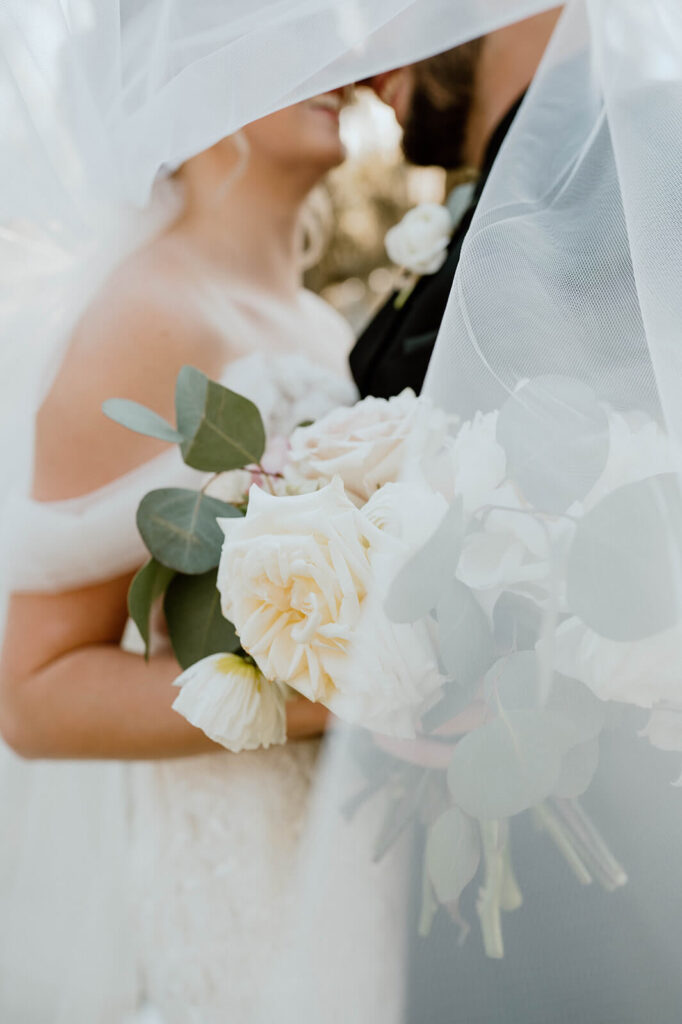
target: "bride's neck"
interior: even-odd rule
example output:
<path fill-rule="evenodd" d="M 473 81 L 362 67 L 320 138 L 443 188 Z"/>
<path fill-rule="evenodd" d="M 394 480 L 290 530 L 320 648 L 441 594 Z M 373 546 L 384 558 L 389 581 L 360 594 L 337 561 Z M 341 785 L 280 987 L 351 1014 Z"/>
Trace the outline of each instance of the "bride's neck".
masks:
<path fill-rule="evenodd" d="M 301 207 L 314 182 L 294 168 L 287 170 L 267 165 L 246 153 L 242 157 L 235 153 L 233 161 L 212 158 L 210 151 L 185 164 L 179 175 L 184 191 L 184 211 L 174 230 L 191 242 L 210 263 L 233 278 L 283 298 L 292 298 L 301 286 L 299 242 L 299 220 Z"/>

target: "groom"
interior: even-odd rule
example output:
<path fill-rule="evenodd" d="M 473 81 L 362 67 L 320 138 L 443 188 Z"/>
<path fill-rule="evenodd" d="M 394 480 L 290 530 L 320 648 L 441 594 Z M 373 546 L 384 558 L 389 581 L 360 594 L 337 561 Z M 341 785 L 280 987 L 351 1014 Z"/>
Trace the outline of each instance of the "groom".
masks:
<path fill-rule="evenodd" d="M 390 397 L 408 386 L 420 391 L 450 292 L 463 243 L 484 187 L 561 12 L 556 10 L 537 15 L 431 58 L 375 76 L 366 82 L 393 110 L 404 132 L 403 147 L 407 160 L 419 166 L 437 165 L 447 170 L 468 167 L 478 172 L 477 185 L 456 187 L 447 200 L 455 225 L 444 265 L 436 273 L 422 276 L 406 302 L 396 309 L 397 292 L 393 294 L 356 343 L 350 357 L 351 370 L 362 396 Z"/>

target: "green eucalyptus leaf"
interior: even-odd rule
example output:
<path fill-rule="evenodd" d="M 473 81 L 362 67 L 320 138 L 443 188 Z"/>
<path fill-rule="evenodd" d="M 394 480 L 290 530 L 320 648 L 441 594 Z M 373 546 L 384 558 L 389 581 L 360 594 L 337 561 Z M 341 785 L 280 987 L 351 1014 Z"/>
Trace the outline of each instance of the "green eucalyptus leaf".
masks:
<path fill-rule="evenodd" d="M 486 697 L 496 700 L 504 711 L 512 711 L 542 709 L 550 713 L 556 721 L 563 722 L 566 732 L 566 744 L 581 744 L 597 736 L 605 724 L 604 704 L 581 682 L 556 673 L 552 676 L 546 696 L 541 693 L 540 678 L 540 665 L 535 651 L 521 651 L 501 658 L 492 667 L 486 676 L 485 683 Z"/>
<path fill-rule="evenodd" d="M 429 874 L 425 855 L 422 870 L 422 895 L 421 906 L 418 925 L 418 934 L 423 938 L 427 937 L 430 933 L 438 909 L 438 905 Z"/>
<path fill-rule="evenodd" d="M 439 901 L 443 903 L 452 903 L 458 900 L 462 892 L 474 877 L 479 867 L 481 856 L 480 832 L 477 824 L 456 806 L 445 811 L 433 824 L 428 834 L 425 856 L 429 875 Z"/>
<path fill-rule="evenodd" d="M 574 747 L 567 751 L 563 758 L 559 777 L 553 790 L 553 796 L 569 799 L 575 799 L 584 793 L 590 785 L 597 770 L 599 759 L 599 739 L 593 738 L 584 743 Z"/>
<path fill-rule="evenodd" d="M 564 723 L 547 712 L 519 710 L 507 712 L 466 736 L 456 745 L 448 770 L 448 786 L 457 805 L 469 815 L 484 821 L 510 817 L 539 803 L 551 794 L 559 777 L 563 756 L 570 744 Z"/>
<path fill-rule="evenodd" d="M 145 644 L 145 658 L 149 657 L 150 631 L 150 614 L 155 601 L 165 592 L 174 575 L 174 570 L 168 568 L 152 558 L 138 572 L 131 583 L 128 594 L 128 609 L 130 616 L 135 623 Z"/>
<path fill-rule="evenodd" d="M 475 686 L 467 686 L 454 681 L 448 681 L 443 685 L 441 699 L 422 715 L 421 726 L 426 733 L 430 733 L 451 720 L 466 709 L 472 702 L 475 692 Z"/>
<path fill-rule="evenodd" d="M 182 443 L 184 439 L 183 435 L 157 413 L 138 403 L 130 400 L 118 398 L 112 398 L 103 403 L 102 410 L 107 417 L 132 431 L 164 441 L 172 443 Z"/>
<path fill-rule="evenodd" d="M 217 573 L 215 569 L 198 576 L 176 575 L 168 588 L 164 602 L 164 609 L 173 651 L 183 669 L 212 654 L 233 652 L 239 649 L 240 643 L 233 626 L 222 614 L 220 607 L 220 595 L 216 587 Z"/>
<path fill-rule="evenodd" d="M 493 627 L 497 646 L 502 651 L 520 651 L 534 648 L 541 633 L 543 615 L 541 609 L 535 601 L 519 593 L 504 591 L 496 601 L 493 612 Z"/>
<path fill-rule="evenodd" d="M 509 397 L 500 410 L 496 430 L 497 440 L 507 454 L 507 473 L 521 488 L 526 499 L 538 510 L 560 512 L 586 495 L 599 478 L 606 464 L 610 444 L 607 415 L 591 389 L 583 383 L 567 376 L 539 376 L 521 387 Z"/>
<path fill-rule="evenodd" d="M 682 501 L 677 477 L 672 474 L 654 476 L 622 487 L 609 494 L 583 517 L 579 523 L 569 554 L 567 569 L 567 597 L 569 608 L 589 627 L 602 636 L 619 641 L 638 641 L 675 625 L 682 617 Z"/>
<path fill-rule="evenodd" d="M 176 412 L 178 427 L 184 438 L 181 448 L 184 460 L 189 466 L 208 472 L 224 472 L 259 463 L 265 449 L 266 435 L 260 412 L 251 401 L 208 378 L 195 368 L 186 366 L 179 373 L 176 389 Z"/>
<path fill-rule="evenodd" d="M 139 531 L 147 547 L 154 558 L 168 568 L 187 574 L 200 574 L 218 566 L 224 536 L 216 518 L 240 516 L 240 512 L 231 505 L 196 491 L 179 488 L 166 488 L 153 491 L 146 495 L 138 507 L 137 522 Z"/>
<path fill-rule="evenodd" d="M 436 609 L 438 624 L 440 658 L 447 674 L 466 688 L 473 686 L 483 675 L 494 659 L 496 649 L 488 619 L 469 588 L 459 580 L 451 578 L 444 584 Z"/>
<path fill-rule="evenodd" d="M 462 541 L 462 502 L 458 499 L 449 508 L 438 527 L 420 550 L 407 561 L 397 574 L 391 585 L 385 604 L 385 611 L 390 621 L 404 623 L 418 621 L 435 608 L 444 587 L 454 576 L 461 553 Z"/>

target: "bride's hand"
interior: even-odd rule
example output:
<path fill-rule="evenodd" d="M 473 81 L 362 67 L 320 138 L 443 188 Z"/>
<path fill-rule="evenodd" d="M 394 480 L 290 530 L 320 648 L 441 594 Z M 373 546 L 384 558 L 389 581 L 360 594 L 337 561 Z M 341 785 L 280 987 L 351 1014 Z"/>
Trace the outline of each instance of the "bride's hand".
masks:
<path fill-rule="evenodd" d="M 323 705 L 312 702 L 303 697 L 297 697 L 287 702 L 286 712 L 287 716 L 287 740 L 292 741 L 309 739 L 322 735 L 325 731 L 331 714 Z"/>

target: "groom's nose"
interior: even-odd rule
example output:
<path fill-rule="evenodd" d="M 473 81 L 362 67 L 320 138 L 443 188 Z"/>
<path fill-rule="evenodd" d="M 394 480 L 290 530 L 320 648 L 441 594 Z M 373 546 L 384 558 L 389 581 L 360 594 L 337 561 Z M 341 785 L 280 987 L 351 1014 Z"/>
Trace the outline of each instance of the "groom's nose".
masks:
<path fill-rule="evenodd" d="M 356 84 L 371 88 L 380 100 L 392 108 L 399 123 L 404 126 L 409 110 L 412 88 L 412 79 L 410 67 L 406 66 L 390 70 L 367 78 Z"/>

